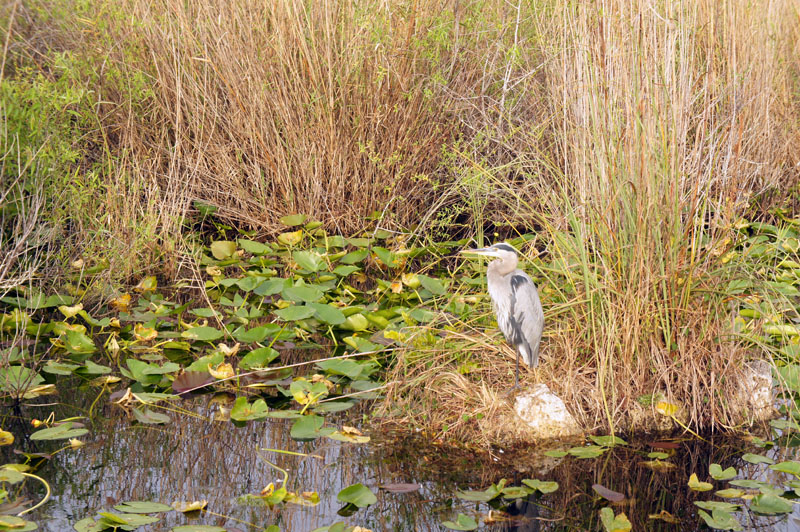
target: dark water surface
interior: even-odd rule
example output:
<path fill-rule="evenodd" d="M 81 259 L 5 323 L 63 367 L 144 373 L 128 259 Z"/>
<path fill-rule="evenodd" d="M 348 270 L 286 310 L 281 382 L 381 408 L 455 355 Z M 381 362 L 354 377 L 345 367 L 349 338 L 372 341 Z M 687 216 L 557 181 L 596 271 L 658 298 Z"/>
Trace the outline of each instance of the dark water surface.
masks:
<path fill-rule="evenodd" d="M 273 523 L 283 531 L 309 531 L 341 521 L 375 531 L 409 531 L 446 530 L 440 523 L 455 519 L 459 512 L 473 516 L 480 524 L 479 530 L 508 531 L 604 530 L 597 514 L 604 506 L 627 515 L 636 530 L 704 530 L 694 500 L 723 500 L 712 492 L 693 492 L 685 484 L 692 473 L 714 485 L 714 490 L 731 487 L 708 476 L 709 463 L 737 469 L 738 477 L 780 484 L 786 475 L 741 460 L 744 452 L 763 454 L 777 461 L 796 459 L 796 440 L 780 438 L 781 446 L 759 449 L 740 439 L 717 437 L 705 441 L 673 438 L 680 446 L 668 460 L 676 468 L 658 473 L 643 465 L 657 438 L 645 438 L 592 459 L 543 457 L 536 449 L 493 449 L 491 453 L 460 451 L 418 434 L 399 439 L 375 433 L 368 444 L 351 444 L 320 438 L 312 442 L 297 442 L 288 435 L 291 421 L 272 420 L 236 426 L 229 421 L 212 421 L 219 413 L 219 405 L 210 394 L 179 403 L 187 412 L 168 412 L 173 423 L 158 426 L 135 424 L 124 410 L 109 403 L 107 393 L 94 409 L 102 415 L 87 424 L 86 445 L 78 450 L 65 449 L 35 471 L 52 486 L 52 499 L 28 518 L 37 521 L 40 530 L 64 532 L 79 520 L 129 500 L 161 502 L 207 500 L 209 512 L 186 515 L 167 511 L 158 523 L 138 528 L 143 531 L 165 531 L 176 525 L 203 524 L 222 526 L 230 531 L 262 530 Z M 512 486 L 527 478 L 558 481 L 560 488 L 554 493 L 495 507 L 459 500 L 454 493 L 460 489 L 482 490 L 505 477 Z M 270 483 L 279 486 L 284 475 L 266 461 L 288 471 L 289 491 L 318 491 L 321 502 L 313 508 L 284 503 L 272 509 L 262 503 L 238 501 L 243 494 L 259 492 Z M 31 452 L 54 452 L 65 443 L 27 441 L 21 435 L 36 430 L 22 424 L 9 408 L 4 426 L 18 437 L 14 446 L 3 448 L 5 462 L 22 461 L 10 448 Z M 23 406 L 22 419 L 43 419 L 54 409 L 58 418 L 86 414 L 98 390 L 59 399 L 77 405 Z M 787 516 L 759 516 L 745 511 L 735 514 L 746 530 L 800 531 L 800 504 Z M 378 503 L 345 517 L 337 514 L 344 505 L 335 498 L 340 490 L 355 483 L 364 483 L 378 496 Z M 592 489 L 593 483 L 626 495 L 622 503 L 610 503 Z M 390 483 L 420 483 L 421 489 L 408 493 L 392 493 L 378 487 Z M 327 415 L 328 424 L 338 425 L 358 423 L 359 413 Z M 35 502 L 45 495 L 39 482 L 27 482 L 24 493 Z M 680 520 L 677 524 L 647 518 L 664 510 Z M 277 449 L 319 456 L 296 456 L 264 450 Z"/>

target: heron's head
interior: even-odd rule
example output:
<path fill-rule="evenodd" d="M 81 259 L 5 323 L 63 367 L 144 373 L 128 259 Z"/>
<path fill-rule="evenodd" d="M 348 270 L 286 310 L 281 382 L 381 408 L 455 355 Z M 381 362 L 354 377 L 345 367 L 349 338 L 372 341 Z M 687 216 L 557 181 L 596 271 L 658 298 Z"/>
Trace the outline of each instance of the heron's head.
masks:
<path fill-rule="evenodd" d="M 516 260 L 518 255 L 517 250 L 512 246 L 504 242 L 494 244 L 491 246 L 482 248 L 462 250 L 460 253 L 498 258 L 502 260 Z"/>

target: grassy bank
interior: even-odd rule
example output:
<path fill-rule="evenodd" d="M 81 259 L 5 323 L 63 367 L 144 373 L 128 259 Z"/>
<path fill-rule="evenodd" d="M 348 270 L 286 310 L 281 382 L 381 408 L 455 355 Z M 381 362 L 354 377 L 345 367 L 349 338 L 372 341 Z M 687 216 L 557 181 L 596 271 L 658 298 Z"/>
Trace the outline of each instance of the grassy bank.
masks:
<path fill-rule="evenodd" d="M 737 220 L 772 217 L 765 208 L 796 190 L 800 148 L 798 9 L 792 2 L 701 1 L 690 5 L 612 1 L 600 5 L 565 2 L 364 2 L 316 5 L 279 1 L 265 4 L 128 0 L 118 3 L 31 0 L 8 5 L 0 16 L 6 33 L 2 68 L 3 171 L 3 247 L 14 251 L 0 271 L 2 287 L 42 280 L 80 258 L 92 266 L 108 263 L 102 287 L 133 281 L 150 272 L 175 280 L 198 232 L 226 233 L 223 223 L 261 236 L 282 231 L 281 216 L 301 212 L 321 221 L 331 234 L 354 234 L 373 226 L 410 231 L 409 240 L 397 240 L 395 252 L 414 239 L 473 236 L 480 240 L 536 233 L 523 247 L 546 304 L 547 329 L 540 380 L 563 383 L 568 402 L 580 406 L 586 427 L 615 426 L 636 398 L 659 391 L 686 408 L 687 422 L 696 427 L 733 425 L 739 418 L 724 401 L 747 357 L 764 357 L 765 346 L 744 355 L 742 340 L 730 335 L 731 309 L 756 291 L 775 293 L 751 262 L 721 261 L 742 238 Z M 214 207 L 214 226 L 202 222 L 197 202 Z M 478 347 L 499 355 L 499 341 L 493 336 Z M 737 294 L 731 283 L 764 280 Z M 437 359 L 428 358 L 420 370 L 428 372 Z M 791 201 L 784 217 L 794 220 Z"/>

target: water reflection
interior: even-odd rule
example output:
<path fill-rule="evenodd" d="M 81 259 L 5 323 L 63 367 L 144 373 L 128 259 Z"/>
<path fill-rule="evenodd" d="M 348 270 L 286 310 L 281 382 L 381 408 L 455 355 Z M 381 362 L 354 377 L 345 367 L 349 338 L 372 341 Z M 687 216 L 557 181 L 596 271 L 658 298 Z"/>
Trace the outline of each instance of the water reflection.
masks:
<path fill-rule="evenodd" d="M 140 530 L 169 530 L 172 526 L 191 523 L 218 525 L 235 532 L 276 524 L 284 531 L 307 531 L 341 521 L 376 531 L 409 531 L 444 530 L 440 523 L 462 512 L 480 520 L 489 517 L 488 530 L 527 532 L 603 529 L 597 512 L 607 506 L 617 514 L 624 512 L 633 524 L 633 530 L 688 531 L 704 529 L 694 500 L 722 500 L 712 492 L 693 492 L 685 486 L 692 472 L 722 490 L 728 484 L 707 478 L 710 463 L 736 468 L 739 477 L 779 483 L 781 475 L 741 460 L 744 452 L 767 454 L 776 461 L 795 459 L 797 448 L 787 444 L 767 451 L 749 446 L 740 440 L 716 437 L 708 441 L 684 440 L 669 461 L 676 467 L 659 473 L 645 466 L 651 441 L 641 441 L 628 448 L 616 448 L 594 460 L 567 458 L 558 463 L 532 450 L 456 451 L 423 435 L 380 435 L 367 445 L 345 444 L 324 438 L 305 443 L 292 440 L 289 435 L 290 421 L 251 422 L 240 428 L 229 422 L 212 421 L 219 407 L 206 395 L 181 404 L 189 413 L 167 412 L 174 420 L 166 426 L 133 425 L 125 411 L 108 403 L 91 426 L 83 449 L 60 452 L 38 471 L 53 487 L 53 499 L 33 516 L 42 531 L 68 531 L 76 521 L 129 499 L 162 502 L 207 500 L 210 513 L 194 516 L 166 512 L 160 522 Z M 462 501 L 454 496 L 456 489 L 482 489 L 503 478 L 509 479 L 508 485 L 519 485 L 524 478 L 558 481 L 560 487 L 555 493 L 518 500 L 505 508 Z M 238 501 L 245 493 L 257 493 L 270 483 L 278 484 L 284 476 L 267 461 L 287 471 L 289 491 L 318 491 L 321 503 L 314 507 L 285 504 L 272 509 L 260 503 Z M 364 483 L 378 496 L 378 502 L 345 518 L 337 514 L 343 505 L 335 499 L 340 490 L 354 483 Z M 758 516 L 745 512 L 736 515 L 746 530 L 800 531 L 800 511 L 788 516 Z M 61 418 L 85 413 L 95 396 L 76 397 L 77 406 L 57 405 L 55 416 Z M 29 452 L 51 452 L 64 445 L 59 442 L 33 442 L 18 438 L 16 447 Z M 594 483 L 625 495 L 625 500 L 617 505 L 603 499 L 591 488 Z M 389 483 L 420 483 L 422 489 L 408 493 L 392 493 L 378 488 Z M 45 418 L 51 408 L 26 408 L 15 419 Z M 356 412 L 327 416 L 331 424 L 351 424 Z M 38 501 L 45 492 L 35 483 L 28 483 L 29 497 Z M 663 511 L 676 518 L 677 524 L 649 517 Z M 297 456 L 263 450 L 278 449 L 315 456 Z M 3 448 L 5 461 L 19 461 L 19 457 Z M 16 434 L 32 430 L 19 424 L 10 428 Z M 4 420 L 7 431 L 13 419 Z"/>

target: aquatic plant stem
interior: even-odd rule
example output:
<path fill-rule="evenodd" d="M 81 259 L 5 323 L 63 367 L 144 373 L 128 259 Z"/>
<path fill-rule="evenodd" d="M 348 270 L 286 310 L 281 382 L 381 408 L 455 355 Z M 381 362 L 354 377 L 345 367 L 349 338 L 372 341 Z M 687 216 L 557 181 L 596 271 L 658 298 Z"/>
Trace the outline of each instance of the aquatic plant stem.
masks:
<path fill-rule="evenodd" d="M 51 490 L 50 486 L 47 481 L 40 477 L 39 476 L 24 472 L 20 472 L 21 475 L 32 478 L 38 480 L 44 484 L 46 491 L 44 498 L 38 503 L 32 507 L 17 514 L 15 516 L 20 517 L 25 514 L 31 512 L 41 506 L 48 501 L 51 495 Z"/>

